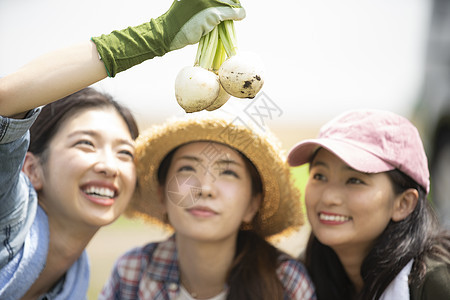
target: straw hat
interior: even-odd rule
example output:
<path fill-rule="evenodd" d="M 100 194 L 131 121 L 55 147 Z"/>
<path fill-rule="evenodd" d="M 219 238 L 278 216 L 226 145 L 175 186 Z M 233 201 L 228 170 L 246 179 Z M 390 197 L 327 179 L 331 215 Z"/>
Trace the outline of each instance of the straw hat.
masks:
<path fill-rule="evenodd" d="M 196 116 L 195 118 L 188 118 L 171 120 L 162 125 L 151 127 L 142 133 L 136 142 L 136 158 L 138 181 L 138 187 L 127 209 L 126 214 L 131 217 L 141 217 L 150 222 L 168 225 L 164 208 L 158 198 L 158 186 L 157 173 L 162 160 L 174 149 L 184 144 L 197 141 L 210 141 L 228 145 L 243 154 L 253 163 L 260 175 L 263 187 L 263 197 L 260 209 L 255 218 L 259 228 L 251 228 L 255 225 L 247 225 L 245 229 L 253 229 L 263 236 L 268 237 L 279 233 L 298 228 L 304 222 L 300 204 L 300 193 L 295 185 L 285 158 L 277 140 L 267 130 L 262 133 L 258 133 L 247 124 L 237 124 L 223 118 L 201 117 Z"/>

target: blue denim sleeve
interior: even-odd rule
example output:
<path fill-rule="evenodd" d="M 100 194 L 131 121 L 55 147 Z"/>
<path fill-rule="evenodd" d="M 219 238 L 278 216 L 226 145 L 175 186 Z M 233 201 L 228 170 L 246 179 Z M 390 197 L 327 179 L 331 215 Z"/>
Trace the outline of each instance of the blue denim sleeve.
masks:
<path fill-rule="evenodd" d="M 22 167 L 25 155 L 28 149 L 29 141 L 29 129 L 39 114 L 40 110 L 39 108 L 29 112 L 25 119 L 11 119 L 0 116 L 0 268 L 7 264 L 19 252 L 23 245 L 26 236 L 33 222 L 36 213 L 37 205 L 37 195 L 26 175 L 21 172 Z"/>

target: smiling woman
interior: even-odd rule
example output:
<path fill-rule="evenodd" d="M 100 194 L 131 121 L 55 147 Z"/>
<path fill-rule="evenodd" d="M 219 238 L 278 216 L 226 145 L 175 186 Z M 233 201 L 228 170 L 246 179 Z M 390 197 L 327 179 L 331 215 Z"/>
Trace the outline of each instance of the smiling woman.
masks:
<path fill-rule="evenodd" d="M 128 208 L 128 214 L 163 226 L 176 232 L 173 236 L 162 242 L 149 244 L 128 251 L 117 262 L 110 278 L 103 290 L 100 299 L 169 299 L 181 297 L 185 299 L 315 299 L 314 289 L 302 264 L 273 246 L 267 240 L 275 236 L 283 235 L 300 226 L 303 222 L 300 206 L 300 196 L 283 155 L 275 138 L 268 132 L 264 135 L 251 130 L 246 125 L 238 125 L 215 115 L 210 116 L 171 120 L 160 126 L 154 126 L 142 134 L 137 142 L 138 188 Z"/>
<path fill-rule="evenodd" d="M 302 141 L 292 148 L 288 157 L 289 163 L 294 166 L 310 163 L 310 173 L 305 192 L 306 208 L 312 231 L 306 250 L 305 263 L 315 284 L 319 299 L 450 299 L 450 233 L 442 230 L 437 223 L 430 204 L 426 198 L 430 185 L 427 158 L 417 129 L 406 118 L 387 111 L 371 110 L 352 110 L 336 117 L 321 128 L 318 138 Z"/>
<path fill-rule="evenodd" d="M 42 169 L 43 178 L 34 182 L 35 187 L 42 187 L 42 194 L 40 189 L 36 188 L 40 195 L 39 202 L 46 212 L 56 211 L 55 217 L 60 218 L 59 223 L 75 218 L 85 219 L 87 225 L 102 226 L 110 223 L 114 220 L 123 212 L 134 189 L 135 183 L 135 172 L 133 158 L 134 152 L 133 139 L 138 134 L 136 130 L 131 134 L 127 123 L 113 105 L 109 107 L 88 107 L 81 110 L 73 107 L 66 114 L 62 119 L 63 121 L 58 130 L 47 146 L 45 163 Z M 24 167 L 26 171 L 39 169 L 28 165 L 28 161 L 34 163 L 40 159 L 31 159 L 33 152 L 29 152 Z M 63 201 L 53 195 L 72 195 L 74 201 Z M 29 172 L 31 178 L 39 178 L 39 175 Z M 62 166 L 66 167 L 53 170 L 53 166 Z M 92 168 L 93 174 L 87 171 Z M 91 91 L 90 97 L 96 93 Z M 81 91 L 88 97 L 86 91 Z M 94 174 L 101 174 L 104 176 L 98 176 Z M 72 101 L 68 99 L 62 102 Z M 79 224 L 77 228 L 83 228 Z M 130 123 L 135 128 L 135 124 Z"/>
<path fill-rule="evenodd" d="M 399 217 L 395 215 L 394 206 L 395 196 L 391 186 L 391 181 L 387 174 L 383 173 L 367 174 L 359 172 L 349 167 L 335 155 L 328 150 L 320 149 L 316 154 L 311 164 L 310 175 L 305 195 L 308 218 L 314 231 L 314 235 L 323 243 L 331 247 L 340 253 L 341 249 L 352 254 L 354 259 L 357 252 L 362 256 L 361 260 L 368 254 L 374 241 L 384 229 L 391 219 L 398 221 Z"/>
<path fill-rule="evenodd" d="M 128 110 L 117 103 L 108 96 L 88 88 L 32 112 L 24 119 L 1 118 L 4 132 L 0 145 L 0 153 L 2 157 L 2 173 L 10 176 L 0 176 L 2 191 L 2 212 L 9 213 L 2 218 L 2 224 L 12 224 L 14 229 L 9 234 L 2 230 L 2 239 L 8 247 L 0 250 L 2 272 L 0 294 L 4 299 L 34 299 L 41 295 L 66 299 L 84 299 L 89 283 L 89 269 L 85 247 L 99 228 L 112 222 L 123 212 L 135 188 L 134 141 L 138 134 L 136 123 Z M 28 213 L 17 219 L 14 214 L 24 208 Z M 29 135 L 25 133 L 34 120 Z M 23 161 L 22 172 L 18 172 Z M 28 241 L 23 248 L 24 239 Z"/>

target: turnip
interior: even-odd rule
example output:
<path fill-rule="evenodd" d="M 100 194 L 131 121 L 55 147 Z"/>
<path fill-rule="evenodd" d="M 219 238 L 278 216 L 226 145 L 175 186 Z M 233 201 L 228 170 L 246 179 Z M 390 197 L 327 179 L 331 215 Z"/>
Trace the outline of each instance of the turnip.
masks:
<path fill-rule="evenodd" d="M 260 58 L 254 53 L 237 53 L 235 30 L 233 21 L 224 21 L 219 26 L 219 37 L 222 39 L 224 48 L 227 54 L 228 58 L 221 66 L 218 73 L 220 82 L 224 89 L 233 96 L 239 98 L 254 98 L 262 87 L 264 83 L 263 68 L 263 64 Z"/>
<path fill-rule="evenodd" d="M 222 89 L 220 85 L 217 73 L 219 67 L 225 59 L 225 54 L 223 46 L 219 40 L 217 25 L 211 32 L 201 38 L 196 55 L 194 66 L 183 68 L 178 74 L 175 83 L 175 91 L 177 102 L 187 113 L 199 111 L 210 107 L 212 111 L 215 107 L 221 107 L 228 99 L 224 100 L 223 92 L 222 91 L 219 98 L 219 93 Z"/>
<path fill-rule="evenodd" d="M 219 93 L 217 97 L 211 105 L 206 108 L 207 111 L 212 111 L 217 109 L 224 105 L 229 99 L 231 97 L 221 85 L 219 83 L 220 88 Z"/>
<path fill-rule="evenodd" d="M 177 75 L 175 83 L 175 92 L 177 101 L 182 108 L 187 112 L 195 112 L 200 111 L 212 105 L 219 95 L 220 87 L 219 81 L 217 75 L 199 66 L 186 66 Z"/>
<path fill-rule="evenodd" d="M 219 70 L 219 79 L 222 86 L 228 93 L 237 98 L 254 98 L 263 86 L 264 82 L 263 69 L 261 60 L 253 54 L 247 53 L 240 53 L 227 59 L 221 66 Z"/>
<path fill-rule="evenodd" d="M 254 98 L 261 88 L 264 82 L 262 72 L 261 61 L 256 59 L 254 55 L 249 56 L 245 55 L 237 54 L 236 39 L 233 21 L 230 20 L 222 22 L 211 31 L 200 39 L 195 60 L 194 66 L 183 68 L 177 76 L 175 83 L 175 90 L 176 98 L 180 106 L 187 112 L 195 112 L 205 109 L 209 111 L 215 110 L 222 106 L 227 102 L 231 95 L 240 98 Z"/>

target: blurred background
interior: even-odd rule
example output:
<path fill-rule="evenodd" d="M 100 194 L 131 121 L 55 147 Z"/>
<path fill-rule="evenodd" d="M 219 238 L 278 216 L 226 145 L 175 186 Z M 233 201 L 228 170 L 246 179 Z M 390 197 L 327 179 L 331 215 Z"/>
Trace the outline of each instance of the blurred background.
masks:
<path fill-rule="evenodd" d="M 250 108 L 259 112 L 259 117 L 278 135 L 286 151 L 301 139 L 315 137 L 320 125 L 343 111 L 358 108 L 372 108 L 390 110 L 411 119 L 421 132 L 432 169 L 432 195 L 444 222 L 450 220 L 443 212 L 449 211 L 447 198 L 450 193 L 450 102 L 449 98 L 450 26 L 450 0 L 430 0 L 286 0 L 277 2 L 264 0 L 241 0 L 248 16 L 242 21 L 236 23 L 239 50 L 256 52 L 264 60 L 266 71 L 265 84 L 259 96 L 252 101 L 233 98 L 220 109 L 227 113 L 248 112 Z M 0 77 L 10 73 L 41 54 L 76 43 L 113 30 L 138 25 L 162 14 L 170 7 L 172 0 L 129 0 L 125 2 L 116 0 L 0 0 Z M 181 67 L 193 64 L 197 46 L 193 45 L 147 62 L 93 85 L 98 89 L 111 95 L 131 108 L 139 123 L 141 130 L 155 123 L 159 123 L 172 116 L 183 115 L 184 111 L 177 104 L 174 93 L 174 80 Z M 92 281 L 89 299 L 94 299 L 108 275 L 117 256 L 133 246 L 164 238 L 168 234 L 146 224 L 121 218 L 115 223 L 100 231 L 89 246 L 92 269 Z M 280 241 L 280 246 L 295 256 L 302 250 L 307 232 L 306 228 L 290 240 Z M 293 171 L 302 188 L 306 170 L 297 167 Z"/>

